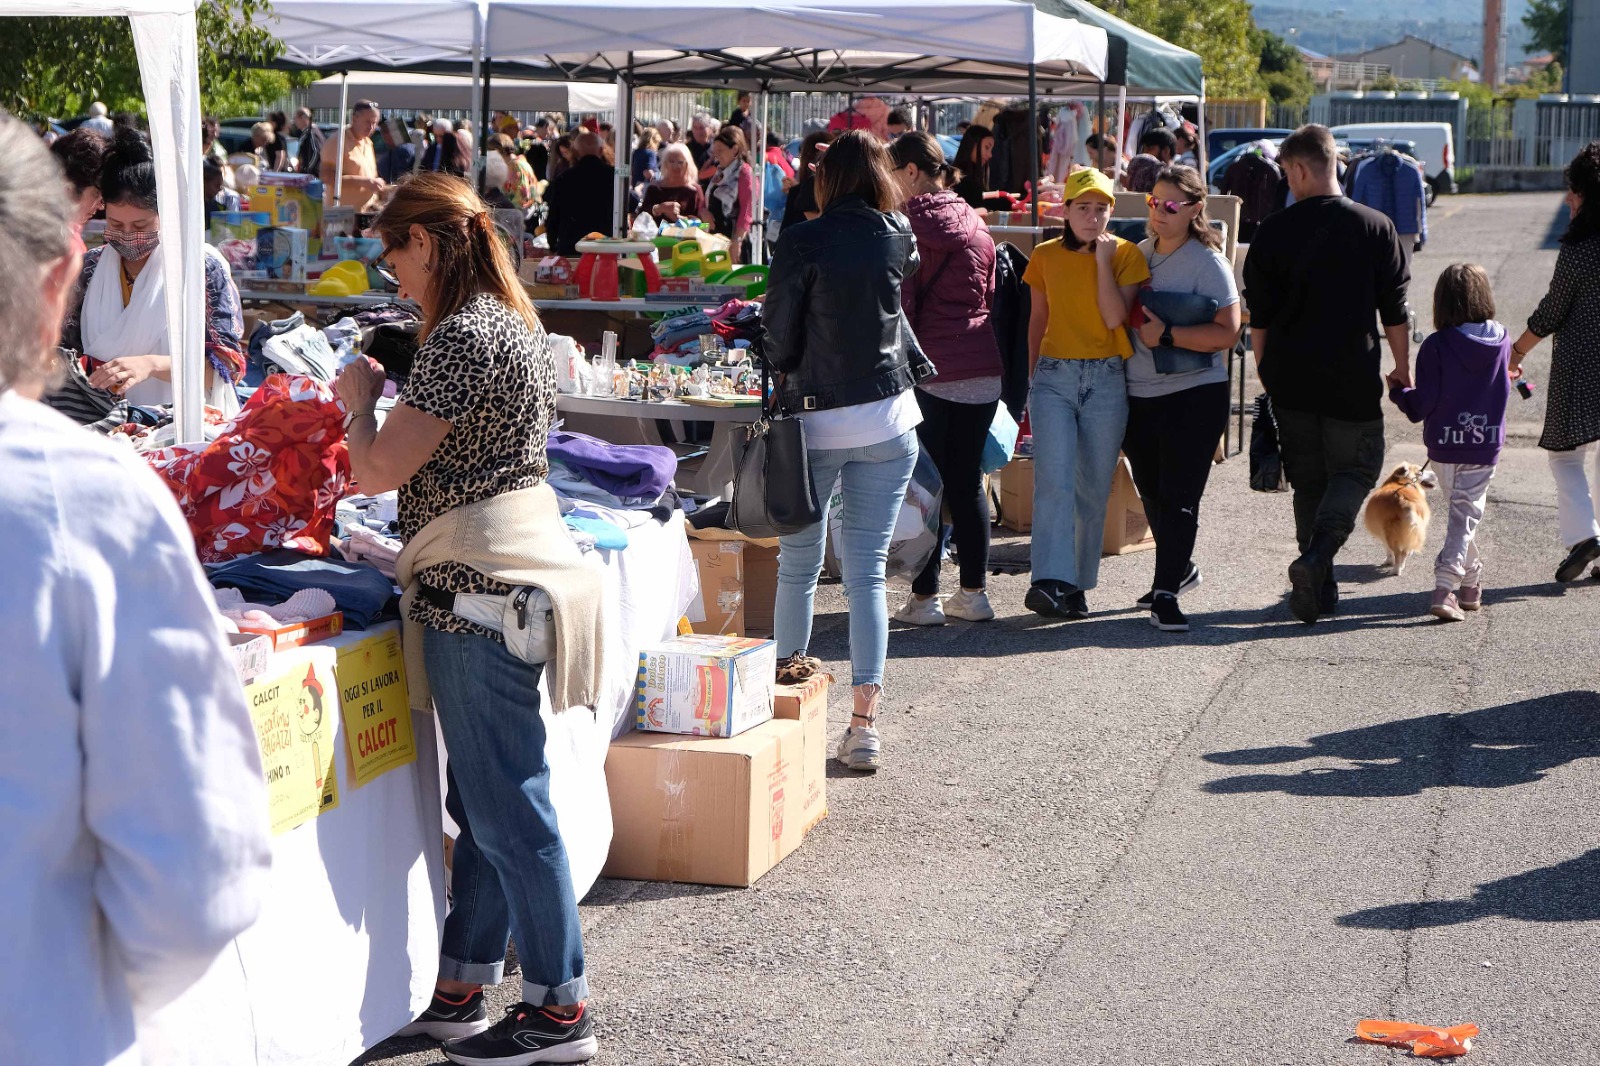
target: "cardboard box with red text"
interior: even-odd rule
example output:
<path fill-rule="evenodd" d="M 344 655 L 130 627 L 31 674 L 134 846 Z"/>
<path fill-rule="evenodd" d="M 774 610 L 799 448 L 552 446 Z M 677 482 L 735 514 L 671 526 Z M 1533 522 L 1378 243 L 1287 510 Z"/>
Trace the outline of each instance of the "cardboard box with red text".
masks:
<path fill-rule="evenodd" d="M 771 641 L 690 633 L 640 650 L 636 694 L 636 727 L 640 730 L 712 737 L 733 737 L 772 718 L 776 649 Z"/>
<path fill-rule="evenodd" d="M 775 687 L 774 718 L 801 722 L 803 737 L 801 818 L 804 831 L 808 832 L 827 815 L 826 787 L 829 744 L 827 719 L 830 678 L 826 674 L 815 677 L 804 685 Z"/>

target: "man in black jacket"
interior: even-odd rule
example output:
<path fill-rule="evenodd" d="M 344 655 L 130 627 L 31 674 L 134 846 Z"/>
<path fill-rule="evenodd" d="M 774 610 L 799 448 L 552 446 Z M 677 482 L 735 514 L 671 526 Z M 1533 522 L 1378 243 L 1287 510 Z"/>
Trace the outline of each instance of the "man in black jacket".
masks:
<path fill-rule="evenodd" d="M 611 234 L 616 186 L 614 173 L 604 160 L 602 141 L 596 133 L 586 131 L 574 139 L 573 147 L 578 158 L 571 168 L 551 182 L 544 197 L 548 210 L 546 229 L 552 251 L 557 255 L 572 256 L 577 254 L 576 243 L 592 232 Z"/>
<path fill-rule="evenodd" d="M 1308 625 L 1337 607 L 1338 591 L 1331 574 L 1334 557 L 1354 528 L 1359 509 L 1383 471 L 1384 443 L 1381 403 L 1384 389 L 1378 319 L 1396 364 L 1389 382 L 1409 385 L 1408 265 L 1390 219 L 1342 196 L 1336 177 L 1337 154 L 1332 136 L 1324 126 L 1306 125 L 1284 141 L 1278 159 L 1297 202 L 1262 222 L 1243 268 L 1257 370 L 1277 416 L 1285 474 L 1292 485 L 1299 556 L 1289 567 L 1291 612 Z"/>
<path fill-rule="evenodd" d="M 296 113 L 293 125 L 294 132 L 299 138 L 297 157 L 297 171 L 302 174 L 319 175 L 321 156 L 326 136 L 313 120 L 311 112 L 308 108 L 302 107 Z"/>

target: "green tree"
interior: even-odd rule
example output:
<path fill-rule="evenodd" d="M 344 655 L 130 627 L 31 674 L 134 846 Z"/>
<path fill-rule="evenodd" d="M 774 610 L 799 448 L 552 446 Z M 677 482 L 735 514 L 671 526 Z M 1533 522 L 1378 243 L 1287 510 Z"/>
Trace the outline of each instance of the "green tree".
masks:
<path fill-rule="evenodd" d="M 1259 51 L 1259 92 L 1263 93 L 1276 104 L 1295 106 L 1307 104 L 1315 91 L 1315 83 L 1310 70 L 1299 51 L 1294 45 L 1269 30 L 1256 27 L 1251 30 L 1252 44 Z"/>
<path fill-rule="evenodd" d="M 1169 42 L 1197 53 L 1202 58 L 1209 96 L 1219 98 L 1256 96 L 1259 92 L 1260 49 L 1252 44 L 1253 15 L 1249 0 L 1092 0 L 1096 5 Z"/>
<path fill-rule="evenodd" d="M 93 100 L 101 100 L 113 111 L 144 112 L 141 81 L 129 20 L 120 17 L 8 17 L 0 41 L 0 106 L 22 115 L 66 117 L 82 114 Z M 298 77 L 254 68 L 278 56 L 280 44 L 253 23 L 267 8 L 266 0 L 208 0 L 197 8 L 202 108 L 209 113 L 253 113 L 285 92 Z"/>
<path fill-rule="evenodd" d="M 1570 0 L 1529 0 L 1528 9 L 1522 16 L 1521 20 L 1530 33 L 1532 40 L 1530 51 L 1549 51 L 1556 62 L 1565 67 L 1567 59 Z"/>

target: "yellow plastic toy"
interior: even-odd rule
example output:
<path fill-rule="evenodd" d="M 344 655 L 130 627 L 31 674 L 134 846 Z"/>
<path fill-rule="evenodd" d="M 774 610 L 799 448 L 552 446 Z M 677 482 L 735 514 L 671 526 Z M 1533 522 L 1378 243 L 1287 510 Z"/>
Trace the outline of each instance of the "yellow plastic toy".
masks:
<path fill-rule="evenodd" d="M 708 277 L 713 274 L 731 269 L 732 265 L 731 255 L 726 251 L 716 251 L 702 254 L 700 262 L 700 270 L 703 278 Z"/>
<path fill-rule="evenodd" d="M 368 291 L 368 280 L 365 266 L 357 261 L 346 260 L 340 262 L 325 270 L 320 278 L 307 290 L 309 294 L 319 296 L 345 297 L 361 295 Z"/>

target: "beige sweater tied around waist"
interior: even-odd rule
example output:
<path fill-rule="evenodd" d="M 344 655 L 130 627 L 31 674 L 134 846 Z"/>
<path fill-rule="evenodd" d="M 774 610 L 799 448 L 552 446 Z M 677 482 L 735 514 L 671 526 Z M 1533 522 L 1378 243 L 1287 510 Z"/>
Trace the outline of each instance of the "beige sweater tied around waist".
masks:
<path fill-rule="evenodd" d="M 545 591 L 551 602 L 555 634 L 554 656 L 547 665 L 547 683 L 553 713 L 580 706 L 594 710 L 601 692 L 605 658 L 603 576 L 599 568 L 586 564 L 581 551 L 566 532 L 555 491 L 545 483 L 451 510 L 426 524 L 401 552 L 395 571 L 402 590 L 404 654 L 412 710 L 432 711 L 432 700 L 423 651 L 423 625 L 410 620 L 410 607 L 419 590 L 418 573 L 445 562 L 462 562 L 503 585 L 531 585 Z"/>

